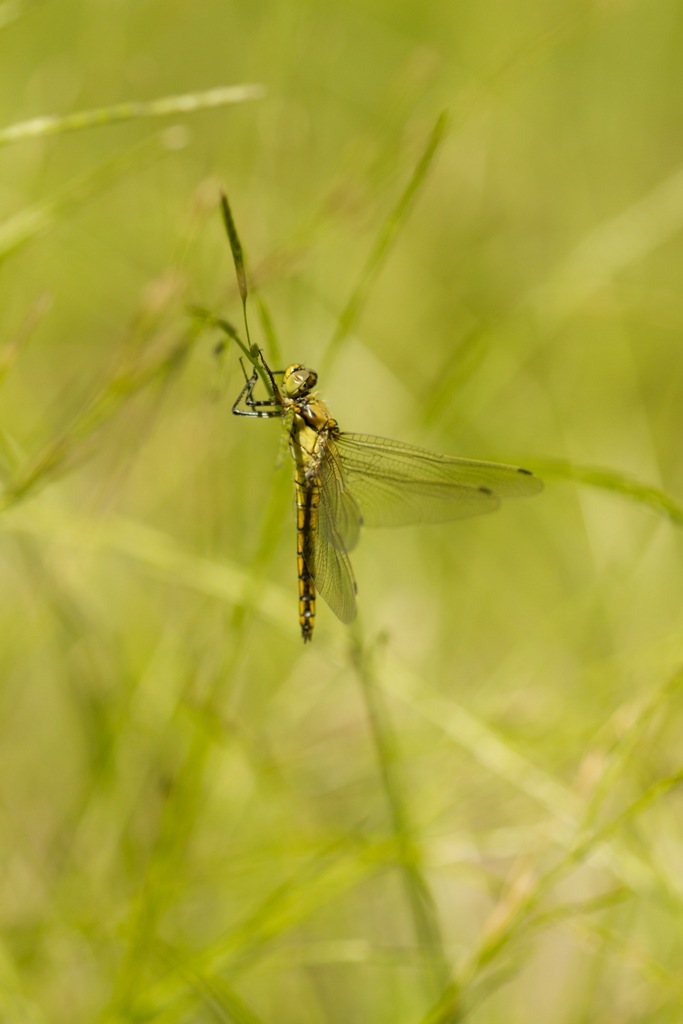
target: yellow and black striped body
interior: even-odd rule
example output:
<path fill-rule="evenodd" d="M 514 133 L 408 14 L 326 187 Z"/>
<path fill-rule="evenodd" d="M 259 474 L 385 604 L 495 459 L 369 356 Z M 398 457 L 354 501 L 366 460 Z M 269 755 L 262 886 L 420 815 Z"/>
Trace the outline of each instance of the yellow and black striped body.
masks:
<path fill-rule="evenodd" d="M 513 466 L 439 455 L 410 445 L 380 437 L 342 432 L 324 404 L 314 394 L 318 374 L 301 364 L 293 364 L 283 371 L 271 371 L 260 353 L 261 367 L 256 366 L 232 406 L 236 415 L 267 418 L 282 418 L 295 466 L 299 619 L 304 643 L 312 640 L 318 593 L 342 623 L 351 623 L 356 613 L 356 585 L 348 553 L 356 546 L 362 526 L 400 526 L 419 522 L 440 523 L 495 511 L 502 498 L 529 496 L 540 492 L 543 484 L 527 470 Z M 264 373 L 272 397 L 260 400 L 254 396 L 254 386 Z"/>
<path fill-rule="evenodd" d="M 327 440 L 337 431 L 337 423 L 330 415 L 324 404 L 315 398 L 307 396 L 290 400 L 289 409 L 291 420 L 289 439 L 290 448 L 295 464 L 296 507 L 297 523 L 297 563 L 299 587 L 299 618 L 304 643 L 311 640 L 315 623 L 316 595 L 314 580 L 315 566 L 314 559 L 315 541 L 318 525 L 320 493 L 320 466 Z"/>
<path fill-rule="evenodd" d="M 311 640 L 315 622 L 316 592 L 312 576 L 309 567 L 311 547 L 317 528 L 318 506 L 320 489 L 318 485 L 305 482 L 298 471 L 295 478 L 296 490 L 297 524 L 297 563 L 299 594 L 299 619 L 304 643 Z"/>

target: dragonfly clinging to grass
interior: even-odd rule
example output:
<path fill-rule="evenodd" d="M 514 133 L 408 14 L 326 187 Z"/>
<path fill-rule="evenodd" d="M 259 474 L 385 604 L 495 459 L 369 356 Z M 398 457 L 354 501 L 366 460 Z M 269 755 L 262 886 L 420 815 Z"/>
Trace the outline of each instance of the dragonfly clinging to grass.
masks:
<path fill-rule="evenodd" d="M 251 357 L 254 368 L 233 404 L 233 413 L 241 416 L 282 419 L 294 465 L 299 591 L 299 620 L 304 643 L 312 640 L 318 593 L 342 622 L 350 623 L 356 615 L 356 585 L 349 555 L 359 539 L 361 526 L 393 526 L 454 520 L 495 511 L 502 498 L 529 496 L 540 492 L 543 484 L 530 471 L 517 467 L 434 454 L 426 450 L 381 437 L 343 432 L 315 392 L 317 372 L 295 362 L 283 371 L 272 371 L 259 348 L 246 348 L 226 321 L 217 321 Z M 228 205 L 223 199 L 223 213 L 233 252 L 246 320 L 246 282 L 240 245 Z M 260 376 L 270 395 L 258 400 L 254 391 Z"/>

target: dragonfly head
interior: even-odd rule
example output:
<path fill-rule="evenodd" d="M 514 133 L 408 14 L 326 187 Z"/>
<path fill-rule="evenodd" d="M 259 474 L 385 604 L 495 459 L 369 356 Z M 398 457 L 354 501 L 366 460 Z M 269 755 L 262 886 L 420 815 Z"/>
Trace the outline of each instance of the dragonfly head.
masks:
<path fill-rule="evenodd" d="M 282 389 L 288 398 L 294 398 L 301 397 L 309 393 L 317 385 L 317 372 L 307 368 L 300 364 L 292 364 L 284 371 L 282 383 Z"/>

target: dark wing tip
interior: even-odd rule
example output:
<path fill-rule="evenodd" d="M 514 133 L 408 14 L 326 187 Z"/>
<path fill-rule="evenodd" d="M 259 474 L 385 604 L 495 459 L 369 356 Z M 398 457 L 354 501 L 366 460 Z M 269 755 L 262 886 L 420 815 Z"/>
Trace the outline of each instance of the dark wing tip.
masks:
<path fill-rule="evenodd" d="M 527 479 L 529 485 L 532 489 L 525 492 L 529 495 L 540 492 L 544 487 L 543 481 L 539 478 L 531 471 L 525 468 L 519 467 L 516 472 Z"/>

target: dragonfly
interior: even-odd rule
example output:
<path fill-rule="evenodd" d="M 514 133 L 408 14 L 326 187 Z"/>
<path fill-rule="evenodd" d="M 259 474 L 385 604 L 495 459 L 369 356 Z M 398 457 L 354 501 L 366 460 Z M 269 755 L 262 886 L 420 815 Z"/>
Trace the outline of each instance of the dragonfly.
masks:
<path fill-rule="evenodd" d="M 260 374 L 258 366 L 246 380 L 231 409 L 235 415 L 263 418 L 281 418 L 294 465 L 300 629 L 305 644 L 312 640 L 316 614 L 316 595 L 320 595 L 341 622 L 350 623 L 356 615 L 357 589 L 349 554 L 357 544 L 362 527 L 400 526 L 418 523 L 440 523 L 493 512 L 504 498 L 532 496 L 544 486 L 530 471 L 519 467 L 436 454 L 424 449 L 385 438 L 342 431 L 315 390 L 318 380 L 317 372 L 296 362 L 282 371 L 272 371 L 259 348 L 258 357 L 271 394 L 267 399 L 256 399 L 255 390 Z"/>

